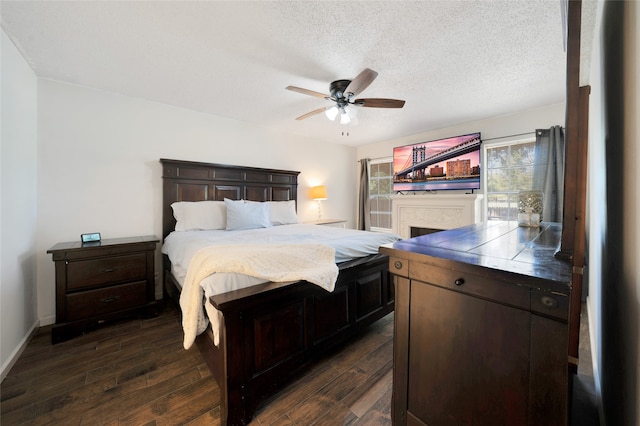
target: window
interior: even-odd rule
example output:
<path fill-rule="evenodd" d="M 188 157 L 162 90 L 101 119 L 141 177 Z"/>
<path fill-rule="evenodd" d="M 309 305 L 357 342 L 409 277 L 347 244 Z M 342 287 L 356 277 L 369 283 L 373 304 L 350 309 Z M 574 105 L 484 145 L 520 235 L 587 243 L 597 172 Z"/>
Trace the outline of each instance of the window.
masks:
<path fill-rule="evenodd" d="M 392 226 L 391 219 L 392 215 L 391 204 L 391 196 L 393 192 L 393 164 L 392 159 L 388 158 L 389 159 L 372 160 L 370 164 L 369 179 L 369 192 L 370 210 L 371 230 L 391 230 Z"/>
<path fill-rule="evenodd" d="M 503 145 L 485 146 L 486 172 L 486 184 L 487 219 L 517 220 L 518 208 L 518 192 L 524 190 L 533 190 L 533 180 L 535 149 L 535 139 L 525 141 L 519 141 Z"/>

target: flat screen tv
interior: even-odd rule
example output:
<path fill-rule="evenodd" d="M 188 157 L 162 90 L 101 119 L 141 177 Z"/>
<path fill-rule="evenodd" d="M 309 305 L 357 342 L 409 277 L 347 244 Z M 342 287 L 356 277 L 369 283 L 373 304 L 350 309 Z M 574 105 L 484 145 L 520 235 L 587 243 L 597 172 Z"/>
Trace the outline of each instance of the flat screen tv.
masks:
<path fill-rule="evenodd" d="M 394 192 L 413 191 L 456 190 L 472 190 L 480 188 L 480 153 L 481 139 L 480 132 L 413 144 L 394 148 L 393 155 L 394 172 L 393 183 Z"/>

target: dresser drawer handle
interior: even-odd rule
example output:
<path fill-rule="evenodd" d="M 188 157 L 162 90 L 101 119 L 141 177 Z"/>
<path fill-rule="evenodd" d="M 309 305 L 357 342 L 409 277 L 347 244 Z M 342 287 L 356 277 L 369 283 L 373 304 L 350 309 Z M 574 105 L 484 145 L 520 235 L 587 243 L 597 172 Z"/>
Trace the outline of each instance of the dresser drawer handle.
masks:
<path fill-rule="evenodd" d="M 102 303 L 111 303 L 117 301 L 120 297 L 121 296 L 116 296 L 114 297 L 110 297 L 102 299 L 101 300 Z"/>
<path fill-rule="evenodd" d="M 99 272 L 106 273 L 113 272 L 117 270 L 119 268 L 106 268 L 104 269 L 103 269 Z"/>
<path fill-rule="evenodd" d="M 466 281 L 462 278 L 459 278 L 455 280 L 454 284 L 457 286 L 462 286 L 465 282 Z"/>
<path fill-rule="evenodd" d="M 540 299 L 542 303 L 546 308 L 553 309 L 557 308 L 559 303 L 558 302 L 555 298 L 548 296 L 544 296 Z"/>
<path fill-rule="evenodd" d="M 403 264 L 402 263 L 401 261 L 395 261 L 394 265 L 396 269 L 402 269 Z"/>

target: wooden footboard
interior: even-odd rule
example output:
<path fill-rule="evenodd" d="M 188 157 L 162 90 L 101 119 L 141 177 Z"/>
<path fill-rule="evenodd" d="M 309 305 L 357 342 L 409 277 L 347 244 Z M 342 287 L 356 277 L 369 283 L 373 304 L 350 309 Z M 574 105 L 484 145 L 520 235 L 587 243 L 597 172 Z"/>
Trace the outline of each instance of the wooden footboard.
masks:
<path fill-rule="evenodd" d="M 290 284 L 268 283 L 235 292 L 222 294 L 211 298 L 211 303 L 224 314 L 219 347 L 213 345 L 210 331 L 198 336 L 196 343 L 219 385 L 221 393 L 221 416 L 223 425 L 243 425 L 249 422 L 260 403 L 280 389 L 318 357 L 346 341 L 365 327 L 393 310 L 393 288 L 388 275 L 387 256 L 378 255 L 340 265 L 340 273 L 335 291 L 330 293 L 315 285 L 304 282 Z"/>

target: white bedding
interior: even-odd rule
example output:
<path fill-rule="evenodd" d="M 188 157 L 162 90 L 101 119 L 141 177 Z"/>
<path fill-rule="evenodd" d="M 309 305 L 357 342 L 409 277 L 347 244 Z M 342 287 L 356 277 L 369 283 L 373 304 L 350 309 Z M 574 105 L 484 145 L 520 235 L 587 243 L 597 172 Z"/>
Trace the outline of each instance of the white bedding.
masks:
<path fill-rule="evenodd" d="M 195 254 L 206 247 L 217 246 L 240 245 L 245 243 L 247 247 L 266 244 L 274 245 L 287 244 L 323 244 L 335 250 L 335 263 L 341 262 L 378 253 L 378 248 L 382 245 L 401 239 L 397 234 L 369 232 L 315 225 L 299 224 L 293 224 L 264 228 L 234 231 L 217 230 L 201 231 L 173 232 L 166 238 L 161 251 L 171 259 L 173 275 L 182 286 L 185 281 L 190 263 Z M 201 303 L 197 303 L 197 323 L 188 326 L 196 332 L 194 336 L 204 331 L 208 323 L 207 316 L 211 320 L 215 345 L 219 343 L 219 328 L 220 314 L 208 301 L 210 296 L 246 287 L 271 280 L 239 273 L 220 272 L 211 274 L 200 281 L 200 295 L 196 299 L 201 301 L 204 295 L 207 317 L 203 312 Z M 185 347 L 191 345 L 185 338 Z"/>

